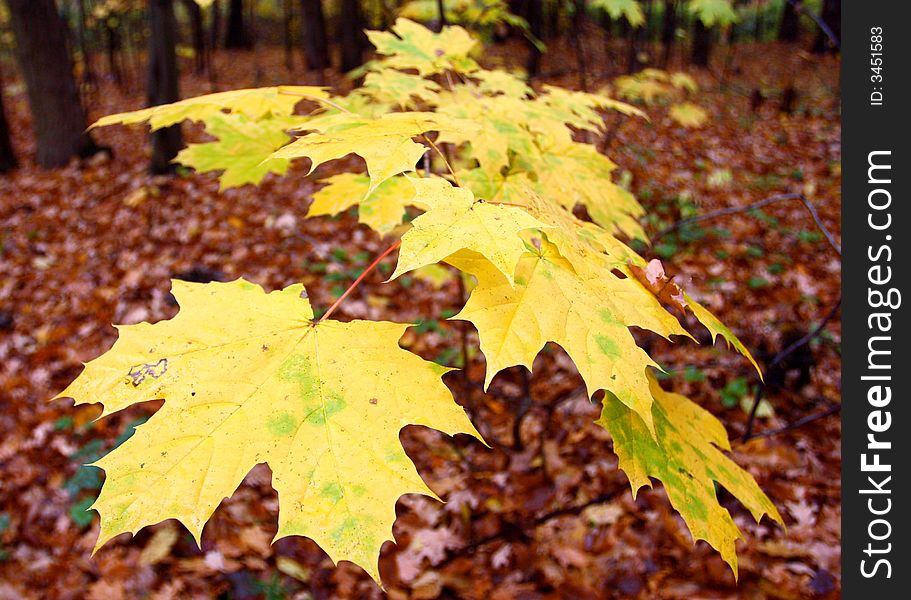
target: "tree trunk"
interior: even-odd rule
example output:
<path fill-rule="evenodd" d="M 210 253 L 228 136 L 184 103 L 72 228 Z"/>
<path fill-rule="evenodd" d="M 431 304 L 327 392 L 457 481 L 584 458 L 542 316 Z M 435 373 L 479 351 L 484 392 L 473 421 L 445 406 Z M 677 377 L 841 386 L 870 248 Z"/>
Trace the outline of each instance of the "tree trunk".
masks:
<path fill-rule="evenodd" d="M 528 0 L 527 5 L 527 21 L 529 25 L 530 33 L 539 40 L 543 37 L 543 0 Z M 531 79 L 537 76 L 540 70 L 541 52 L 537 45 L 528 40 L 529 53 L 526 66 L 528 79 Z"/>
<path fill-rule="evenodd" d="M 188 19 L 190 23 L 192 44 L 194 49 L 194 70 L 197 75 L 202 75 L 205 71 L 207 63 L 207 49 L 202 14 L 199 4 L 194 0 L 182 0 L 182 3 L 187 13 Z"/>
<path fill-rule="evenodd" d="M 691 59 L 692 64 L 703 67 L 708 67 L 711 51 L 712 42 L 711 35 L 711 31 L 705 26 L 701 20 L 697 18 L 694 23 L 694 29 Z"/>
<path fill-rule="evenodd" d="M 573 18 L 573 31 L 571 32 L 573 45 L 575 50 L 577 61 L 577 66 L 579 73 L 579 84 L 582 91 L 587 91 L 588 84 L 587 79 L 587 64 L 583 42 L 585 9 L 584 0 L 575 0 L 575 10 Z"/>
<path fill-rule="evenodd" d="M 339 40 L 341 48 L 341 72 L 348 72 L 363 64 L 362 52 L 366 44 L 363 32 L 363 21 L 359 0 L 341 0 L 341 12 L 339 26 Z"/>
<path fill-rule="evenodd" d="M 77 41 L 83 65 L 83 81 L 86 85 L 94 87 L 97 84 L 93 68 L 91 51 L 88 46 L 86 22 L 85 0 L 76 0 L 77 10 Z"/>
<path fill-rule="evenodd" d="M 209 37 L 209 45 L 213 50 L 220 47 L 222 35 L 222 19 L 221 4 L 220 0 L 214 0 L 211 6 L 210 26 Z"/>
<path fill-rule="evenodd" d="M 778 35 L 779 41 L 794 42 L 798 40 L 799 34 L 799 14 L 794 4 L 790 0 L 785 0 Z"/>
<path fill-rule="evenodd" d="M 676 0 L 666 0 L 665 5 L 665 10 L 661 40 L 663 47 L 663 52 L 661 62 L 661 66 L 666 69 L 671 57 L 674 41 L 676 36 L 677 20 L 677 4 Z"/>
<path fill-rule="evenodd" d="M 58 13 L 54 0 L 8 0 L 12 28 L 15 34 L 19 66 L 27 89 L 37 143 L 37 161 L 40 166 L 50 168 L 63 166 L 74 156 L 89 156 L 100 149 L 85 131 L 86 121 L 73 72 L 73 63 L 66 40 L 65 24 Z"/>
<path fill-rule="evenodd" d="M 106 50 L 108 69 L 115 83 L 118 87 L 122 87 L 124 83 L 123 71 L 119 57 L 120 50 L 121 46 L 120 35 L 116 27 L 113 27 L 106 19 L 103 25 L 105 33 Z"/>
<path fill-rule="evenodd" d="M 148 105 L 152 106 L 179 101 L 178 74 L 176 54 L 176 23 L 172 0 L 149 0 L 150 35 L 149 40 L 149 62 L 147 90 Z M 150 168 L 151 174 L 165 174 L 174 172 L 173 160 L 183 145 L 180 124 L 157 130 L 152 133 L 152 154 Z"/>
<path fill-rule="evenodd" d="M 302 12 L 302 38 L 305 63 L 308 70 L 320 70 L 328 68 L 330 64 L 325 21 L 321 0 L 301 0 Z"/>
<path fill-rule="evenodd" d="M 284 62 L 286 70 L 290 72 L 294 72 L 293 45 L 293 22 L 294 18 L 293 13 L 293 0 L 282 0 L 283 45 L 284 55 Z"/>
<path fill-rule="evenodd" d="M 15 155 L 11 141 L 8 123 L 6 118 L 5 111 L 3 104 L 3 94 L 0 92 L 0 173 L 6 173 L 12 170 L 18 166 L 18 162 Z M 0 75 L 0 89 L 3 89 L 2 78 Z"/>
<path fill-rule="evenodd" d="M 634 28 L 631 33 L 629 40 L 627 63 L 627 73 L 630 74 L 637 72 L 642 69 L 642 64 L 639 58 L 640 51 L 642 47 L 642 42 L 645 41 L 647 49 L 650 38 L 648 29 L 651 22 L 652 0 L 644 0 L 646 5 L 645 16 L 645 22 L 638 28 Z"/>
<path fill-rule="evenodd" d="M 840 0 L 823 0 L 822 11 L 820 17 L 823 22 L 829 27 L 836 39 L 841 40 L 841 4 Z M 834 52 L 838 49 L 831 41 L 826 33 L 820 28 L 814 43 L 812 51 L 816 53 Z"/>
<path fill-rule="evenodd" d="M 249 49 L 251 46 L 250 39 L 246 27 L 243 0 L 230 0 L 229 8 L 227 34 L 225 40 L 225 48 L 232 49 Z"/>
<path fill-rule="evenodd" d="M 444 0 L 436 0 L 438 17 L 438 21 L 434 25 L 434 31 L 438 33 L 442 31 L 443 27 L 447 26 L 447 21 L 446 17 L 445 12 Z"/>

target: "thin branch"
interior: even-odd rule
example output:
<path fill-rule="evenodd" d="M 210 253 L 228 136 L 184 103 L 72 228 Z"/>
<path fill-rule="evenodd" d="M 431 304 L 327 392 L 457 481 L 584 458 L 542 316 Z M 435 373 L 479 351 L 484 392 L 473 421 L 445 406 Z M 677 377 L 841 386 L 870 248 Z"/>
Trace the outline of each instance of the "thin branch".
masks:
<path fill-rule="evenodd" d="M 278 93 L 283 95 L 287 95 L 299 97 L 311 100 L 315 102 L 322 103 L 335 108 L 345 113 L 353 114 L 351 111 L 336 103 L 326 98 L 322 98 L 314 95 L 291 91 L 279 88 Z"/>
<path fill-rule="evenodd" d="M 837 313 L 841 305 L 842 298 L 839 295 L 839 298 L 820 323 L 811 331 L 782 350 L 774 356 L 767 366 L 767 371 L 775 367 L 796 350 L 807 344 L 818 336 Z M 755 394 L 742 440 L 746 441 L 754 437 L 753 429 L 758 408 L 766 388 L 765 384 L 760 383 Z"/>
<path fill-rule="evenodd" d="M 579 504 L 554 510 L 535 518 L 529 522 L 520 523 L 506 522 L 504 527 L 497 532 L 483 537 L 453 551 L 442 562 L 435 564 L 435 568 L 450 562 L 456 558 L 470 553 L 487 544 L 503 539 L 507 539 L 511 537 L 528 537 L 528 533 L 540 526 L 558 517 L 581 514 L 587 507 L 611 501 L 626 488 L 622 488 L 603 494 Z"/>
<path fill-rule="evenodd" d="M 667 227 L 651 238 L 653 242 L 682 227 L 687 225 L 729 215 L 747 212 L 758 209 L 773 203 L 789 200 L 800 200 L 807 209 L 817 226 L 824 235 L 832 248 L 840 257 L 842 253 L 841 247 L 822 222 L 815 207 L 803 194 L 795 193 L 788 193 L 770 197 L 742 207 L 731 207 L 708 212 L 691 218 L 679 221 Z"/>
<path fill-rule="evenodd" d="M 427 133 L 421 133 L 423 139 L 428 142 L 433 149 L 437 152 L 444 162 L 448 170 L 452 176 L 457 186 L 462 187 L 455 172 L 448 159 L 438 146 L 425 134 Z"/>
<path fill-rule="evenodd" d="M 357 278 L 333 304 L 329 308 L 324 315 L 317 320 L 318 323 L 328 318 L 336 309 L 341 303 L 361 282 L 381 261 L 400 246 L 402 240 L 398 240 L 389 247 L 372 262 Z"/>
<path fill-rule="evenodd" d="M 807 8 L 803 2 L 799 2 L 796 0 L 787 0 L 789 4 L 790 4 L 803 13 L 816 23 L 816 24 L 829 39 L 832 43 L 839 51 L 841 50 L 840 41 L 831 28 L 824 22 L 820 16 Z"/>
<path fill-rule="evenodd" d="M 800 428 L 810 423 L 840 412 L 841 404 L 832 404 L 826 409 L 818 413 L 804 417 L 794 422 L 779 428 L 765 431 L 754 434 L 751 439 L 764 438 L 768 438 Z"/>
<path fill-rule="evenodd" d="M 530 209 L 531 207 L 521 204 L 509 202 L 499 201 L 495 201 L 485 200 L 481 199 L 480 201 L 491 205 L 508 206 L 512 206 L 521 208 L 526 209 Z"/>

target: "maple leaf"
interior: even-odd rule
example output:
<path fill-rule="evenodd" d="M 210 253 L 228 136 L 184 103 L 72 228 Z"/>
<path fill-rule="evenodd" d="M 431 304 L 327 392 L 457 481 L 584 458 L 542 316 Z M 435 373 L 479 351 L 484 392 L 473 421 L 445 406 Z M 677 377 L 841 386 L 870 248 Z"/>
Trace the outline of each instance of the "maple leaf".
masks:
<path fill-rule="evenodd" d="M 631 193 L 611 181 L 611 172 L 617 167 L 613 162 L 590 145 L 571 142 L 565 145 L 557 145 L 543 149 L 533 160 L 534 171 L 538 173 L 538 181 L 535 187 L 542 196 L 558 198 L 563 206 L 571 211 L 577 203 L 585 206 L 592 220 L 610 232 L 620 232 L 631 238 L 645 240 L 647 236 L 636 218 L 644 214 L 644 210 Z"/>
<path fill-rule="evenodd" d="M 153 131 L 176 124 L 186 119 L 204 121 L 215 115 L 224 111 L 242 114 L 253 120 L 259 120 L 269 115 L 288 116 L 293 112 L 295 106 L 304 96 L 314 100 L 327 99 L 329 95 L 324 88 L 309 86 L 283 86 L 237 90 L 205 95 L 135 111 L 120 113 L 103 117 L 93 124 L 91 128 L 117 124 L 134 124 L 148 121 Z"/>
<path fill-rule="evenodd" d="M 765 513 L 779 523 L 783 524 L 780 514 L 749 473 L 742 469 L 722 452 L 731 450 L 724 426 L 713 415 L 682 395 L 666 392 L 659 385 L 653 374 L 649 373 L 648 380 L 654 402 L 652 408 L 655 436 L 640 415 L 607 393 L 603 401 L 602 414 L 597 423 L 610 431 L 620 467 L 628 475 L 634 495 L 642 486 L 651 485 L 649 478 L 654 477 L 662 482 L 672 505 L 683 517 L 695 540 L 704 540 L 717 550 L 737 576 L 737 559 L 734 542 L 742 536 L 728 511 L 719 504 L 715 488 L 716 481 L 748 508 L 758 522 Z"/>
<path fill-rule="evenodd" d="M 363 567 L 379 583 L 377 560 L 383 542 L 390 539 L 397 498 L 406 493 L 420 493 L 436 497 L 420 477 L 399 442 L 399 431 L 408 424 L 426 425 L 449 434 L 466 433 L 481 438 L 439 377 L 448 370 L 399 348 L 398 342 L 408 325 L 388 322 L 316 322 L 301 284 L 267 294 L 258 286 L 241 279 L 228 283 L 199 284 L 174 281 L 172 290 L 182 309 L 172 320 L 119 327 L 119 338 L 109 352 L 87 364 L 82 374 L 58 397 L 73 397 L 77 404 L 103 402 L 103 416 L 140 402 L 164 398 L 165 403 L 129 440 L 94 464 L 106 472 L 106 481 L 93 507 L 102 517 L 96 549 L 116 535 L 172 518 L 184 523 L 199 544 L 203 526 L 223 499 L 232 495 L 253 465 L 266 462 L 271 469 L 281 505 L 277 538 L 300 534 L 315 540 L 334 561 L 349 560 Z"/>
<path fill-rule="evenodd" d="M 478 89 L 482 92 L 493 95 L 498 94 L 502 94 L 509 97 L 518 98 L 526 98 L 534 93 L 524 80 L 510 72 L 499 69 L 492 70 L 481 70 L 471 74 L 472 78 L 479 80 Z"/>
<path fill-rule="evenodd" d="M 434 177 L 410 180 L 416 191 L 415 200 L 427 207 L 427 211 L 412 221 L 412 228 L 403 235 L 397 265 L 390 279 L 423 266 L 436 263 L 462 249 L 474 251 L 486 257 L 511 285 L 519 257 L 527 250 L 518 232 L 545 226 L 523 209 L 513 206 L 496 205 L 475 199 L 470 189 L 454 187 L 445 179 Z"/>
<path fill-rule="evenodd" d="M 310 173 L 321 164 L 353 153 L 364 158 L 370 178 L 370 192 L 385 180 L 395 175 L 414 170 L 415 166 L 428 147 L 413 141 L 412 137 L 432 131 L 475 131 L 478 127 L 473 123 L 427 112 L 387 113 L 378 118 L 370 118 L 351 113 L 337 113 L 310 121 L 302 127 L 318 131 L 303 136 L 272 154 L 272 158 L 283 159 L 306 157 L 312 161 Z"/>
<path fill-rule="evenodd" d="M 689 0 L 687 7 L 688 12 L 700 20 L 707 27 L 712 27 L 716 25 L 725 27 L 738 21 L 739 18 L 730 1 L 731 0 Z"/>
<path fill-rule="evenodd" d="M 688 128 L 700 128 L 708 121 L 708 114 L 704 109 L 697 105 L 690 102 L 684 102 L 672 105 L 669 111 L 669 116 L 675 121 L 681 125 Z"/>
<path fill-rule="evenodd" d="M 670 74 L 670 81 L 673 86 L 678 89 L 681 89 L 687 92 L 694 93 L 698 91 L 699 87 L 695 80 L 689 75 L 683 72 L 675 72 Z"/>
<path fill-rule="evenodd" d="M 361 90 L 379 102 L 398 105 L 403 108 L 411 108 L 415 106 L 414 98 L 430 104 L 436 104 L 441 87 L 436 82 L 421 76 L 389 68 L 382 68 L 367 73 Z"/>
<path fill-rule="evenodd" d="M 522 365 L 531 369 L 535 357 L 546 342 L 555 342 L 563 348 L 574 362 L 591 396 L 600 389 L 609 390 L 644 419 L 651 429 L 651 398 L 646 377 L 646 367 L 657 366 L 636 343 L 628 328 L 633 325 L 648 329 L 668 338 L 672 335 L 688 335 L 675 318 L 664 310 L 653 296 L 633 279 L 622 279 L 605 270 L 580 275 L 545 237 L 539 250 L 530 245 L 520 259 L 515 272 L 515 288 L 490 263 L 479 256 L 463 252 L 449 258 L 447 262 L 475 276 L 479 281 L 464 307 L 453 319 L 471 321 L 478 330 L 481 350 L 487 361 L 485 387 L 489 385 L 495 374 L 509 366 Z"/>
<path fill-rule="evenodd" d="M 716 317 L 685 292 L 683 296 L 687 306 L 701 323 L 707 328 L 712 335 L 713 343 L 719 335 L 726 340 L 726 342 L 749 360 L 761 378 L 763 377 L 761 369 L 749 351 L 730 329 L 726 326 Z"/>
<path fill-rule="evenodd" d="M 645 21 L 645 16 L 639 3 L 637 0 L 592 0 L 590 4 L 592 8 L 598 8 L 605 11 L 613 20 L 617 20 L 622 17 L 626 19 L 631 26 L 635 28 L 640 27 Z"/>
<path fill-rule="evenodd" d="M 421 76 L 438 73 L 448 70 L 470 72 L 478 69 L 477 64 L 467 56 L 477 43 L 465 29 L 455 26 L 444 27 L 440 33 L 434 33 L 424 26 L 404 18 L 399 18 L 391 28 L 391 32 L 375 31 L 367 31 L 368 40 L 375 46 L 377 53 L 385 55 L 384 64 L 397 69 L 416 69 Z"/>
<path fill-rule="evenodd" d="M 190 145 L 179 152 L 175 161 L 202 172 L 216 170 L 224 170 L 219 179 L 221 190 L 250 183 L 258 184 L 268 172 L 284 175 L 290 163 L 286 158 L 264 162 L 276 150 L 288 142 L 291 137 L 284 131 L 297 123 L 298 119 L 277 117 L 263 120 L 253 120 L 241 113 L 235 114 L 218 113 L 206 119 L 207 132 L 219 139 L 214 142 Z"/>
<path fill-rule="evenodd" d="M 416 206 L 422 209 L 426 208 L 415 196 L 414 186 L 405 176 L 396 176 L 386 180 L 370 193 L 370 178 L 364 174 L 342 173 L 328 178 L 322 181 L 326 186 L 313 194 L 313 201 L 307 214 L 308 217 L 337 214 L 355 205 L 359 205 L 359 221 L 384 236 L 401 223 L 407 206 Z"/>
<path fill-rule="evenodd" d="M 454 91 L 444 97 L 445 103 L 437 109 L 438 113 L 454 118 L 476 122 L 483 122 L 485 126 L 475 131 L 452 129 L 441 133 L 438 142 L 458 144 L 468 143 L 468 148 L 464 157 L 476 159 L 481 167 L 491 173 L 498 173 L 510 163 L 509 150 L 523 154 L 530 153 L 535 145 L 531 132 L 523 125 L 523 119 L 519 118 L 523 111 L 526 103 L 508 96 L 486 97 L 477 97 L 475 86 L 459 86 Z"/>

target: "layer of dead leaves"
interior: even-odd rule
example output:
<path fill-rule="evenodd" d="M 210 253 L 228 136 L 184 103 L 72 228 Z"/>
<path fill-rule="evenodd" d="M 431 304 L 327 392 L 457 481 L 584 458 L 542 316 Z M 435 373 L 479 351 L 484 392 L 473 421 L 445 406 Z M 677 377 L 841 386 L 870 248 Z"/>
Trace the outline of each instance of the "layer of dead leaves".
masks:
<path fill-rule="evenodd" d="M 155 411 L 149 405 L 93 423 L 97 409 L 46 401 L 80 372 L 80 364 L 109 348 L 116 335 L 110 324 L 169 318 L 177 311 L 169 292 L 169 277 L 202 280 L 244 277 L 270 288 L 305 282 L 315 306 L 326 306 L 386 244 L 351 218 L 302 220 L 313 187 L 299 163 L 286 178 L 221 194 L 212 175 L 149 178 L 145 134 L 135 127 L 100 130 L 95 137 L 115 151 L 50 173 L 34 168 L 25 99 L 20 83 L 8 80 L 5 101 L 23 167 L 0 180 L 0 598 L 197 598 L 210 597 L 369 598 L 383 595 L 362 571 L 344 562 L 337 569 L 314 543 L 299 537 L 269 545 L 276 529 L 277 500 L 267 467 L 258 467 L 206 527 L 202 550 L 171 521 L 113 542 L 91 557 L 97 526 L 82 510 L 99 484 L 79 465 L 111 447 L 134 420 Z M 529 384 L 517 369 L 498 376 L 488 395 L 480 391 L 484 359 L 470 350 L 467 380 L 455 372 L 447 380 L 494 449 L 413 426 L 402 437 L 423 476 L 448 504 L 410 495 L 399 502 L 395 544 L 386 545 L 379 566 L 391 598 L 816 598 L 839 594 L 839 424 L 835 415 L 785 433 L 736 445 L 734 458 L 752 472 L 781 509 L 789 529 L 756 524 L 722 489 L 719 493 L 744 532 L 739 585 L 717 555 L 702 542 L 694 547 L 681 519 L 672 512 L 660 486 L 632 498 L 605 431 L 592 424 L 598 410 L 585 398 L 573 366 L 561 350 L 549 347 L 538 359 Z M 697 98 L 712 116 L 707 128 L 683 130 L 657 108 L 650 123 L 625 121 L 602 146 L 630 175 L 633 189 L 649 210 L 651 233 L 693 213 L 750 203 L 775 193 L 801 191 L 815 201 L 828 228 L 838 237 L 840 158 L 836 60 L 800 54 L 792 47 L 746 45 L 731 54 L 718 48 L 712 71 L 691 71 L 706 91 Z M 735 214 L 662 239 L 644 253 L 661 257 L 675 282 L 706 302 L 765 361 L 808 330 L 838 298 L 840 264 L 799 203 L 780 203 L 757 215 Z M 455 281 L 438 288 L 414 277 L 383 285 L 377 272 L 340 308 L 338 316 L 423 322 L 405 343 L 427 358 L 458 365 L 462 335 L 475 348 L 474 331 L 445 320 L 462 302 Z M 643 337 L 656 359 L 675 376 L 672 385 L 720 416 L 734 439 L 745 429 L 747 398 L 756 380 L 743 360 L 722 349 L 671 344 Z M 839 402 L 839 318 L 817 340 L 774 375 L 757 430 L 773 430 Z M 105 83 L 87 95 L 92 117 L 141 106 L 142 96 Z M 218 54 L 218 90 L 255 84 L 249 54 Z M 574 87 L 578 84 L 571 47 L 556 43 L 543 63 L 548 82 Z M 597 88 L 618 71 L 595 34 L 586 43 L 590 88 Z M 263 51 L 260 83 L 318 83 L 316 76 L 285 72 L 279 52 Z M 523 55 L 521 44 L 509 43 L 487 53 L 492 63 Z M 211 91 L 205 80 L 187 77 L 182 84 L 186 96 Z M 780 99 L 791 85 L 798 92 L 790 115 L 780 111 Z M 528 410 L 517 428 L 514 417 L 523 404 Z"/>

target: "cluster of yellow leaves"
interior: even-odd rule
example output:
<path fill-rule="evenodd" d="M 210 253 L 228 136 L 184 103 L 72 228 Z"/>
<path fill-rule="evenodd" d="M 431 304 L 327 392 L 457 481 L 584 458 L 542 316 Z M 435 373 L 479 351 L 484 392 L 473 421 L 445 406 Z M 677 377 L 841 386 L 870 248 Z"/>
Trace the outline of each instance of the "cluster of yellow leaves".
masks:
<path fill-rule="evenodd" d="M 463 28 L 450 27 L 437 34 L 401 18 L 390 32 L 367 32 L 382 58 L 366 67 L 365 85 L 342 97 L 318 88 L 292 87 L 226 92 L 103 119 L 99 124 L 148 122 L 156 129 L 187 118 L 204 121 L 219 141 L 189 147 L 178 159 L 201 170 L 223 170 L 222 186 L 258 181 L 268 172 L 283 173 L 291 159 L 308 158 L 311 173 L 321 165 L 353 153 L 363 159 L 366 172 L 334 174 L 315 195 L 309 216 L 333 214 L 357 205 L 361 222 L 385 235 L 398 230 L 408 206 L 423 211 L 403 232 L 394 277 L 445 262 L 476 278 L 477 284 L 457 318 L 474 323 L 487 364 L 486 385 L 503 368 L 531 364 L 546 342 L 559 343 L 575 363 L 591 395 L 605 390 L 601 425 L 614 432 L 617 452 L 635 490 L 653 477 L 660 479 L 696 538 L 708 540 L 736 570 L 733 541 L 741 535 L 714 495 L 714 481 L 722 484 L 760 518 L 764 512 L 781 519 L 754 481 L 720 452 L 728 448 L 721 424 L 687 399 L 660 391 L 649 372 L 658 365 L 637 345 L 629 327 L 645 328 L 666 338 L 690 335 L 664 304 L 693 316 L 753 360 L 731 331 L 679 289 L 669 301 L 656 286 L 663 275 L 616 237 L 645 238 L 637 219 L 643 210 L 632 195 L 610 179 L 616 166 L 587 142 L 601 134 L 606 109 L 642 117 L 640 110 L 606 96 L 546 87 L 536 92 L 511 72 L 482 70 L 470 55 L 476 42 Z M 108 479 L 95 507 L 102 514 L 101 544 L 114 535 L 169 518 L 179 518 L 197 537 L 220 500 L 232 493 L 252 465 L 266 461 L 272 468 L 281 503 L 279 536 L 301 533 L 318 541 L 335 560 L 353 560 L 378 580 L 377 556 L 390 531 L 397 496 L 412 491 L 430 493 L 397 443 L 398 431 L 409 422 L 478 436 L 438 378 L 446 371 L 397 348 L 406 324 L 316 321 L 299 285 L 269 295 L 250 283 L 238 281 L 228 284 L 174 284 L 182 310 L 172 321 L 123 328 L 113 350 L 93 362 L 63 394 L 84 402 L 104 401 L 106 414 L 147 399 L 165 398 L 165 405 L 127 444 L 99 462 Z M 686 76 L 649 73 L 650 80 L 672 87 L 689 87 Z M 293 114 L 301 98 L 318 104 L 310 114 Z M 581 206 L 592 221 L 576 218 Z"/>
<path fill-rule="evenodd" d="M 669 73 L 659 69 L 649 68 L 632 75 L 624 75 L 614 79 L 613 84 L 618 96 L 633 102 L 641 102 L 647 105 L 667 103 L 698 91 L 698 85 L 692 77 L 682 72 Z M 681 125 L 688 128 L 700 128 L 708 119 L 708 114 L 703 108 L 689 101 L 680 101 L 670 105 L 669 116 Z"/>

